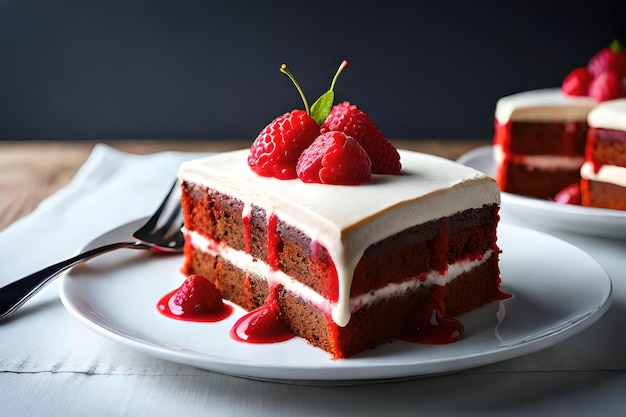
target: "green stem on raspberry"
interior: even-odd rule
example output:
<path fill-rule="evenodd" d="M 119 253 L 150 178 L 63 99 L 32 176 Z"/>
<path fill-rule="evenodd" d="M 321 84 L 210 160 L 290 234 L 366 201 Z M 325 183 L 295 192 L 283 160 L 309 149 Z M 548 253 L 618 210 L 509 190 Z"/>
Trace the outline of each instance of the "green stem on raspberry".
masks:
<path fill-rule="evenodd" d="M 626 45 L 619 39 L 614 39 L 609 45 L 610 50 L 615 53 L 620 52 L 626 51 Z"/>
<path fill-rule="evenodd" d="M 331 85 L 329 90 L 332 91 L 334 90 L 334 87 L 339 75 L 343 70 L 345 68 L 348 66 L 348 62 L 347 60 L 343 60 L 338 69 L 335 75 L 332 80 Z"/>
<path fill-rule="evenodd" d="M 286 64 L 282 64 L 280 68 L 280 71 L 288 76 L 291 80 L 297 89 L 303 101 L 305 108 L 306 113 L 310 115 L 310 109 L 308 103 L 304 94 L 301 88 L 290 71 L 287 68 Z"/>
<path fill-rule="evenodd" d="M 331 82 L 330 89 L 323 94 L 315 101 L 311 107 L 311 117 L 321 126 L 329 114 L 332 108 L 334 102 L 335 94 L 333 89 L 340 73 L 348 66 L 348 61 L 343 60 Z"/>

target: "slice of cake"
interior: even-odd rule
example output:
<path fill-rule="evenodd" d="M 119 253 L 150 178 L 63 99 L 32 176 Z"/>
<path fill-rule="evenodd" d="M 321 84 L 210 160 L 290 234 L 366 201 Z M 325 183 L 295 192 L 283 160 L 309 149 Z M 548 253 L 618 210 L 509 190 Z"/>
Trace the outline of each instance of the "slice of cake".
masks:
<path fill-rule="evenodd" d="M 432 306 L 427 313 L 455 317 L 484 305 L 500 296 L 496 231 L 500 198 L 498 187 L 494 180 L 472 169 L 435 156 L 399 150 L 402 169 L 400 175 L 371 174 L 371 182 L 358 185 L 333 185 L 304 182 L 297 178 L 285 180 L 259 175 L 248 164 L 248 149 L 216 155 L 182 164 L 179 173 L 183 188 L 184 232 L 186 237 L 184 273 L 202 275 L 214 283 L 224 297 L 248 310 L 258 309 L 270 300 L 277 305 L 278 318 L 290 331 L 326 351 L 334 358 L 349 357 L 374 346 L 402 338 L 425 306 Z"/>
<path fill-rule="evenodd" d="M 502 191 L 536 198 L 551 199 L 561 190 L 569 185 L 580 181 L 580 169 L 584 161 L 584 154 L 587 131 L 587 114 L 597 104 L 591 97 L 576 97 L 564 95 L 559 88 L 523 92 L 498 99 L 495 112 L 494 150 L 496 167 L 495 178 Z"/>
<path fill-rule="evenodd" d="M 538 198 L 570 202 L 569 195 L 576 191 L 580 182 L 580 169 L 584 161 L 587 135 L 587 115 L 598 103 L 626 96 L 626 47 L 619 40 L 615 40 L 592 56 L 585 67 L 576 68 L 566 75 L 560 88 L 528 91 L 501 98 L 496 104 L 495 119 L 494 148 L 496 168 L 496 179 L 502 191 Z"/>
<path fill-rule="evenodd" d="M 585 162 L 581 170 L 581 205 L 595 207 L 626 210 L 626 99 L 619 99 L 605 102 L 599 105 L 589 114 L 588 119 L 589 128 Z"/>

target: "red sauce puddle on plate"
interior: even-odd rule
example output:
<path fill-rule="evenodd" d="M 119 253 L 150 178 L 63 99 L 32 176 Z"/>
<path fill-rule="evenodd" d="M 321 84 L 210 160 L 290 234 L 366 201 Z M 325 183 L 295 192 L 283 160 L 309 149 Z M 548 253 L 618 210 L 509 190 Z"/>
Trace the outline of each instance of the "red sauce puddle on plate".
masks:
<path fill-rule="evenodd" d="M 192 275 L 178 288 L 162 297 L 157 304 L 158 311 L 167 317 L 179 320 L 199 322 L 215 322 L 223 320 L 232 314 L 233 310 L 232 306 L 223 303 L 221 294 L 217 288 L 209 281 L 206 278 L 199 275 Z"/>
<path fill-rule="evenodd" d="M 256 344 L 261 344 L 281 342 L 294 338 L 295 336 L 279 318 L 278 313 L 278 306 L 272 291 L 265 304 L 257 309 L 246 314 L 239 319 L 231 329 L 230 334 L 231 338 L 237 341 Z"/>

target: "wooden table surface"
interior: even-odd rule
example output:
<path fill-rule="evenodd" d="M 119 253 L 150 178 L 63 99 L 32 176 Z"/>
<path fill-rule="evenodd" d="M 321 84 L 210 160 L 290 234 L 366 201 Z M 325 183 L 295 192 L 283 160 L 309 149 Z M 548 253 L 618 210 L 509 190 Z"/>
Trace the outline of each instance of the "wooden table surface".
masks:
<path fill-rule="evenodd" d="M 46 142 L 28 141 L 0 142 L 0 231 L 16 220 L 31 212 L 41 201 L 67 184 L 86 160 L 97 141 L 52 141 Z M 231 141 L 124 140 L 120 141 L 100 141 L 116 148 L 130 153 L 144 154 L 162 151 L 196 151 L 217 152 L 243 148 L 250 145 L 251 141 Z M 488 140 L 455 141 L 445 140 L 393 140 L 394 144 L 399 148 L 415 150 L 454 159 L 474 148 L 488 144 Z"/>

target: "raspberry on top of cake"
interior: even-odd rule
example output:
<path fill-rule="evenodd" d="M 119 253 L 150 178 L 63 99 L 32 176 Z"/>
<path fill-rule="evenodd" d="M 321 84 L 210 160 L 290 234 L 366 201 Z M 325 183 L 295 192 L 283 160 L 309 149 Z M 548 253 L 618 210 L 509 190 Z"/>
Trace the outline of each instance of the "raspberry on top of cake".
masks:
<path fill-rule="evenodd" d="M 589 129 L 586 153 L 586 160 L 581 169 L 581 204 L 585 206 L 626 210 L 626 99 L 619 99 L 602 103 L 589 113 L 588 119 Z"/>

